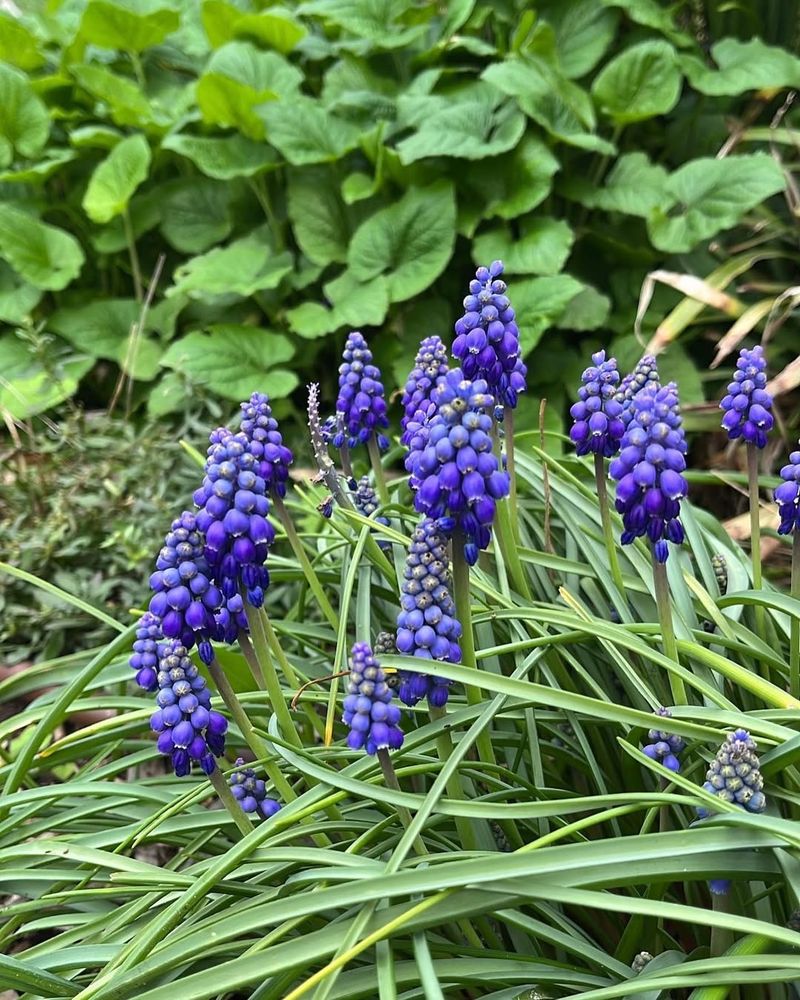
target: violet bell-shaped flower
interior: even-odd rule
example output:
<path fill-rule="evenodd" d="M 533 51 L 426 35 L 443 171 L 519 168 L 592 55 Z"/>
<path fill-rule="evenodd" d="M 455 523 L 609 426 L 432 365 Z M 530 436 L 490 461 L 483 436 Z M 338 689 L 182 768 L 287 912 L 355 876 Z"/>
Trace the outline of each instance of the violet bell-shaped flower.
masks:
<path fill-rule="evenodd" d="M 250 452 L 258 461 L 256 472 L 266 481 L 268 490 L 283 498 L 286 493 L 287 482 L 289 477 L 289 468 L 293 461 L 293 453 L 284 443 L 277 421 L 272 414 L 268 396 L 262 393 L 254 392 L 248 401 L 241 403 L 242 417 L 239 430 L 248 438 Z"/>
<path fill-rule="evenodd" d="M 578 400 L 571 408 L 570 413 L 574 421 L 570 434 L 571 440 L 575 443 L 577 456 L 582 456 L 591 453 L 610 458 L 619 451 L 619 444 L 625 428 L 621 418 L 622 404 L 615 397 L 620 378 L 615 358 L 606 360 L 605 351 L 600 351 L 592 355 L 593 364 L 582 373 L 582 384 L 578 390 Z"/>
<path fill-rule="evenodd" d="M 403 415 L 401 419 L 401 444 L 408 445 L 418 424 L 423 424 L 436 409 L 431 400 L 431 394 L 439 378 L 448 372 L 447 349 L 439 336 L 433 335 L 422 340 L 412 369 L 406 381 L 402 398 Z"/>
<path fill-rule="evenodd" d="M 774 492 L 774 499 L 778 506 L 780 522 L 777 533 L 785 535 L 793 532 L 800 531 L 800 448 L 790 453 L 788 463 L 781 468 L 780 473 L 781 482 Z"/>
<path fill-rule="evenodd" d="M 731 441 L 740 438 L 760 449 L 766 446 L 769 432 L 773 426 L 772 397 L 767 391 L 766 361 L 762 347 L 758 345 L 754 349 L 742 348 L 737 359 L 733 380 L 727 387 L 727 392 L 719 404 L 724 413 L 722 425 Z"/>
<path fill-rule="evenodd" d="M 391 701 L 393 693 L 378 660 L 367 643 L 358 642 L 353 645 L 351 653 L 351 669 L 343 705 L 343 722 L 349 727 L 348 744 L 352 750 L 365 749 L 370 756 L 380 749 L 398 749 L 403 744 L 403 734 L 398 724 L 401 714 L 399 707 Z"/>
<path fill-rule="evenodd" d="M 350 448 L 366 443 L 374 436 L 380 449 L 385 451 L 389 445 L 388 439 L 381 431 L 389 426 L 383 385 L 379 368 L 373 364 L 373 356 L 362 334 L 356 331 L 348 336 L 343 354 L 343 361 L 339 369 L 339 392 L 336 404 L 336 412 L 341 418 L 341 426 L 336 429 L 332 439 L 334 447 L 341 448 L 345 441 Z"/>

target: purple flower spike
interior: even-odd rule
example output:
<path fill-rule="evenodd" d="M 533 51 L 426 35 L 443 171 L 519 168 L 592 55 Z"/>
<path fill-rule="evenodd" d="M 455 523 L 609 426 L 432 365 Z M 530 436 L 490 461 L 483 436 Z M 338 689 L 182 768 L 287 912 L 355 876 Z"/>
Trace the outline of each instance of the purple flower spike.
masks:
<path fill-rule="evenodd" d="M 211 774 L 216 766 L 215 758 L 223 755 L 227 722 L 223 716 L 211 709 L 210 693 L 203 678 L 189 657 L 187 649 L 177 640 L 173 639 L 162 644 L 157 677 L 158 694 L 156 698 L 157 708 L 150 720 L 151 729 L 158 734 L 157 746 L 160 752 L 170 756 L 175 775 L 181 778 L 191 773 L 193 765 L 197 765 L 204 774 Z"/>
<path fill-rule="evenodd" d="M 752 349 L 743 348 L 739 354 L 732 382 L 727 386 L 727 393 L 720 402 L 720 407 L 724 412 L 721 425 L 727 432 L 730 440 L 741 438 L 759 448 L 766 447 L 768 434 L 775 422 L 771 412 L 772 398 L 766 390 L 766 361 L 762 347 L 759 345 Z"/>
<path fill-rule="evenodd" d="M 728 734 L 709 767 L 702 789 L 723 800 L 738 805 L 752 813 L 761 813 L 766 805 L 759 759 L 756 753 L 757 745 L 747 730 L 739 729 Z M 713 810 L 703 806 L 696 809 L 700 819 L 709 816 Z"/>
<path fill-rule="evenodd" d="M 470 565 L 477 561 L 479 550 L 487 548 L 490 542 L 496 502 L 509 494 L 509 476 L 500 470 L 492 448 L 491 431 L 494 400 L 484 380 L 469 381 L 460 369 L 453 369 L 440 379 L 432 395 L 436 410 L 408 456 L 406 466 L 411 473 L 410 484 L 415 491 L 414 502 L 417 511 L 439 522 L 439 529 L 449 536 L 458 529 L 465 537 L 464 554 Z"/>
<path fill-rule="evenodd" d="M 652 759 L 660 762 L 669 770 L 675 773 L 679 772 L 680 768 L 679 755 L 685 747 L 685 741 L 680 737 L 662 730 L 653 728 L 648 731 L 648 743 L 642 748 L 644 753 Z M 671 712 L 666 708 L 659 708 L 656 714 L 662 718 L 671 718 Z"/>
<path fill-rule="evenodd" d="M 392 703 L 392 691 L 378 660 L 367 643 L 358 642 L 353 645 L 351 653 L 351 670 L 343 706 L 343 722 L 350 727 L 348 746 L 355 750 L 364 748 L 370 756 L 380 749 L 398 749 L 403 744 L 403 734 L 399 726 L 401 712 L 397 705 Z"/>
<path fill-rule="evenodd" d="M 637 364 L 632 372 L 623 378 L 615 395 L 615 400 L 623 406 L 620 418 L 626 428 L 633 415 L 633 399 L 641 391 L 646 388 L 660 388 L 660 382 L 656 359 L 654 355 L 644 355 Z"/>
<path fill-rule="evenodd" d="M 160 618 L 148 611 L 144 613 L 137 624 L 136 633 L 136 639 L 133 645 L 133 653 L 129 660 L 130 667 L 136 671 L 135 681 L 140 687 L 149 692 L 157 690 L 157 674 L 160 649 L 164 642 L 162 627 Z"/>
<path fill-rule="evenodd" d="M 609 458 L 617 453 L 625 427 L 621 418 L 623 406 L 615 397 L 620 378 L 615 359 L 606 360 L 605 351 L 599 351 L 592 356 L 593 365 L 585 370 L 582 376 L 582 384 L 578 391 L 579 400 L 570 409 L 574 422 L 569 434 L 576 447 L 577 455 L 582 456 L 590 453 L 599 454 Z"/>
<path fill-rule="evenodd" d="M 525 391 L 527 369 L 521 359 L 519 332 L 508 296 L 506 283 L 500 279 L 505 267 L 501 261 L 495 261 L 488 267 L 477 267 L 475 278 L 470 282 L 469 291 L 463 302 L 465 313 L 456 323 L 452 353 L 459 361 L 465 378 L 473 380 L 485 380 L 499 403 L 512 409 L 516 407 L 519 393 Z"/>
<path fill-rule="evenodd" d="M 283 444 L 283 440 L 276 421 L 272 414 L 268 395 L 261 393 L 253 393 L 248 402 L 241 403 L 242 415 L 240 430 L 249 440 L 249 450 L 258 461 L 257 473 L 266 481 L 269 490 L 273 491 L 278 497 L 284 497 L 286 493 L 286 486 L 289 475 L 289 467 L 293 461 L 293 455 L 290 449 Z"/>
<path fill-rule="evenodd" d="M 664 563 L 668 556 L 668 543 L 681 544 L 684 538 L 684 531 L 679 518 L 681 500 L 687 496 L 688 484 L 682 474 L 686 467 L 685 455 L 687 450 L 682 424 L 676 386 L 671 383 L 663 388 L 648 386 L 633 397 L 631 418 L 621 442 L 621 452 L 610 464 L 609 473 L 617 482 L 616 508 L 623 518 L 622 544 L 630 544 L 638 537 L 648 537 L 652 543 L 655 559 Z"/>
<path fill-rule="evenodd" d="M 388 439 L 380 431 L 388 427 L 387 409 L 380 369 L 373 364 L 372 354 L 361 332 L 352 332 L 347 339 L 339 372 L 339 393 L 336 404 L 336 413 L 343 418 L 332 439 L 333 446 L 339 448 L 346 442 L 350 448 L 366 443 L 374 435 L 381 450 L 386 450 L 389 445 Z"/>
<path fill-rule="evenodd" d="M 461 663 L 461 650 L 458 642 L 462 631 L 450 590 L 451 586 L 446 538 L 434 521 L 425 518 L 413 532 L 405 567 L 395 643 L 399 652 L 424 659 Z M 426 696 L 432 707 L 443 707 L 448 698 L 450 682 L 446 679 L 401 670 L 398 693 L 402 702 L 412 706 Z"/>
<path fill-rule="evenodd" d="M 401 443 L 408 445 L 419 425 L 424 424 L 436 409 L 430 398 L 438 379 L 448 372 L 447 349 L 441 339 L 434 335 L 422 340 L 415 362 L 406 382 L 402 399 L 403 413 L 401 420 Z"/>
<path fill-rule="evenodd" d="M 778 530 L 778 534 L 789 534 L 795 531 L 800 531 L 800 449 L 789 454 L 789 462 L 780 469 L 780 476 L 783 481 L 775 490 L 774 497 L 779 509 L 780 523 Z"/>
<path fill-rule="evenodd" d="M 243 758 L 238 758 L 236 762 L 237 770 L 230 775 L 229 782 L 234 798 L 238 801 L 244 812 L 257 815 L 262 818 L 267 819 L 280 810 L 280 803 L 267 796 L 266 784 L 263 780 L 256 777 L 255 771 L 251 768 L 245 768 Z"/>

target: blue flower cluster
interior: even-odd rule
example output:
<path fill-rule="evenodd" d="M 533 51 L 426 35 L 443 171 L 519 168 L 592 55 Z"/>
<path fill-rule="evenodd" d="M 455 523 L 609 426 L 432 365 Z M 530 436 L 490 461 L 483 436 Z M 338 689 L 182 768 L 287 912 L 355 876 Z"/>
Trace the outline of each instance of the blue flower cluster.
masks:
<path fill-rule="evenodd" d="M 495 261 L 488 267 L 478 267 L 475 278 L 470 282 L 469 291 L 463 302 L 465 313 L 456 323 L 452 353 L 460 362 L 464 377 L 473 380 L 485 380 L 499 403 L 512 409 L 516 407 L 518 394 L 525 391 L 527 370 L 520 356 L 520 339 L 514 311 L 507 295 L 507 284 L 499 278 L 505 269 L 501 261 Z"/>
<path fill-rule="evenodd" d="M 772 398 L 766 390 L 766 361 L 761 345 L 751 349 L 743 348 L 739 354 L 732 382 L 728 385 L 726 394 L 720 402 L 720 407 L 724 412 L 721 425 L 727 432 L 730 440 L 741 438 L 759 448 L 766 447 L 768 434 L 775 422 L 771 412 Z"/>
<path fill-rule="evenodd" d="M 720 595 L 725 596 L 728 589 L 728 570 L 726 558 L 722 553 L 712 555 L 711 562 L 712 569 L 719 589 Z"/>
<path fill-rule="evenodd" d="M 778 534 L 789 534 L 795 531 L 800 531 L 800 449 L 789 454 L 789 462 L 780 469 L 780 476 L 783 481 L 775 490 L 774 497 L 778 507 L 780 522 L 778 529 Z"/>
<path fill-rule="evenodd" d="M 236 760 L 236 770 L 230 775 L 229 782 L 233 795 L 245 813 L 258 815 L 265 819 L 271 818 L 280 808 L 280 803 L 267 796 L 266 784 L 262 779 L 258 779 L 253 768 L 244 768 L 244 761 L 241 757 Z"/>
<path fill-rule="evenodd" d="M 350 448 L 367 442 L 374 435 L 381 450 L 388 449 L 389 441 L 380 431 L 388 427 L 387 407 L 379 368 L 373 364 L 373 356 L 361 332 L 352 332 L 347 339 L 339 372 L 339 392 L 336 404 L 336 413 L 342 417 L 342 425 L 337 427 L 332 440 L 333 445 L 340 448 L 346 442 Z"/>
<path fill-rule="evenodd" d="M 210 640 L 217 633 L 215 615 L 223 603 L 223 594 L 213 581 L 204 550 L 204 541 L 198 515 L 185 510 L 173 523 L 157 558 L 156 571 L 150 576 L 150 586 L 154 593 L 149 605 L 150 613 L 160 619 L 163 635 L 168 638 L 177 639 L 187 648 L 192 648 L 197 641 L 203 660 L 209 663 L 211 654 Z"/>
<path fill-rule="evenodd" d="M 570 434 L 571 441 L 575 442 L 577 455 L 582 456 L 591 452 L 610 458 L 618 452 L 619 444 L 625 429 L 621 416 L 623 406 L 615 397 L 620 378 L 615 358 L 606 360 L 605 351 L 600 351 L 592 355 L 593 365 L 583 372 L 581 386 L 578 391 L 579 400 L 571 408 L 570 413 L 574 421 Z"/>
<path fill-rule="evenodd" d="M 276 419 L 273 417 L 267 394 L 257 392 L 252 394 L 249 401 L 241 403 L 242 415 L 240 430 L 248 439 L 250 452 L 257 460 L 256 472 L 266 481 L 267 489 L 284 498 L 289 474 L 289 468 L 293 461 L 292 451 L 284 444 Z"/>
<path fill-rule="evenodd" d="M 367 643 L 358 642 L 353 645 L 351 653 L 351 669 L 343 706 L 343 722 L 349 726 L 348 746 L 355 750 L 365 748 L 368 754 L 375 754 L 378 749 L 397 749 L 403 744 L 403 734 L 398 725 L 400 718 L 400 709 L 392 701 L 392 691 L 387 683 L 383 669 Z"/>
<path fill-rule="evenodd" d="M 370 518 L 378 509 L 380 504 L 375 489 L 370 482 L 369 476 L 363 475 L 355 485 L 355 489 L 351 491 L 356 509 L 365 517 Z M 378 523 L 387 526 L 391 523 L 386 517 L 379 516 L 373 519 Z"/>
<path fill-rule="evenodd" d="M 661 388 L 649 387 L 638 392 L 632 399 L 632 416 L 621 442 L 622 451 L 610 464 L 609 474 L 617 481 L 616 508 L 623 518 L 622 544 L 630 544 L 638 537 L 648 537 L 653 544 L 655 559 L 664 563 L 668 556 L 668 540 L 678 545 L 684 540 L 684 530 L 679 518 L 681 500 L 687 496 L 688 484 L 682 473 L 686 467 L 685 455 L 687 450 L 682 424 L 676 387 L 672 383 Z"/>
<path fill-rule="evenodd" d="M 433 335 L 422 340 L 416 356 L 414 366 L 407 379 L 402 398 L 403 415 L 401 419 L 401 444 L 408 445 L 419 425 L 424 424 L 434 411 L 435 407 L 431 400 L 431 394 L 439 378 L 448 372 L 447 349 L 439 336 Z"/>
<path fill-rule="evenodd" d="M 458 643 L 462 630 L 450 592 L 447 541 L 435 522 L 426 518 L 413 531 L 403 575 L 401 609 L 397 619 L 396 647 L 399 652 L 421 658 L 456 663 L 461 663 L 461 650 Z M 425 696 L 432 707 L 443 707 L 447 702 L 450 683 L 447 679 L 401 670 L 398 695 L 405 704 L 413 706 Z"/>
<path fill-rule="evenodd" d="M 267 518 L 269 510 L 266 481 L 260 473 L 262 457 L 255 455 L 245 432 L 233 433 L 221 428 L 211 435 L 203 484 L 194 494 L 195 505 L 201 508 L 197 516 L 197 526 L 205 535 L 205 554 L 214 577 L 226 599 L 231 599 L 244 587 L 249 602 L 256 607 L 261 606 L 270 578 L 265 562 L 276 532 Z"/>
<path fill-rule="evenodd" d="M 224 751 L 224 735 L 227 729 L 227 720 L 211 708 L 210 694 L 203 678 L 189 657 L 187 648 L 174 638 L 161 645 L 157 677 L 158 693 L 156 698 L 157 708 L 150 720 L 151 729 L 158 734 L 157 746 L 160 752 L 170 756 L 175 774 L 180 777 L 188 775 L 195 762 L 206 775 L 212 773 L 216 765 L 214 758 L 221 756 Z"/>
<path fill-rule="evenodd" d="M 137 624 L 136 631 L 136 638 L 133 645 L 133 653 L 129 660 L 130 667 L 136 671 L 135 681 L 140 687 L 149 692 L 155 691 L 157 687 L 157 672 L 160 648 L 164 641 L 164 637 L 160 618 L 148 611 L 144 613 Z"/>
<path fill-rule="evenodd" d="M 441 530 L 449 535 L 457 530 L 464 534 L 464 556 L 471 566 L 477 561 L 479 550 L 489 546 L 496 502 L 509 494 L 509 474 L 500 470 L 492 448 L 491 432 L 493 399 L 484 380 L 469 381 L 458 367 L 441 378 L 433 394 L 436 412 L 427 425 L 424 439 L 409 455 L 412 488 L 416 489 L 414 500 L 417 511 L 439 521 Z"/>
<path fill-rule="evenodd" d="M 668 769 L 676 773 L 680 770 L 679 754 L 685 749 L 685 742 L 681 737 L 652 727 L 648 732 L 649 743 L 642 747 L 643 752 L 652 759 L 660 762 Z M 672 716 L 670 710 L 662 707 L 657 710 L 656 714 L 662 718 L 668 718 Z"/>
<path fill-rule="evenodd" d="M 659 374 L 655 356 L 647 354 L 643 356 L 632 371 L 623 378 L 615 395 L 615 400 L 623 406 L 620 418 L 626 428 L 633 415 L 633 399 L 641 391 L 646 388 L 660 388 Z"/>
<path fill-rule="evenodd" d="M 766 808 L 766 798 L 763 791 L 763 779 L 760 769 L 760 762 L 756 752 L 757 744 L 746 729 L 739 729 L 727 735 L 707 771 L 703 789 L 723 800 L 740 806 L 753 813 L 760 813 Z M 711 815 L 712 809 L 703 806 L 696 809 L 700 819 Z"/>

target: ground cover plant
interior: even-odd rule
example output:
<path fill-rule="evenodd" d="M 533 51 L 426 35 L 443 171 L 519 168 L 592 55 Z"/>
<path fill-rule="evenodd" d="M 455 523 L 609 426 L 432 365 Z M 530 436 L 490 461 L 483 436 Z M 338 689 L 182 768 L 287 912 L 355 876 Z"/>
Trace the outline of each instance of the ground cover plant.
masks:
<path fill-rule="evenodd" d="M 237 420 L 210 432 L 206 456 L 193 446 L 197 489 L 174 499 L 174 516 L 154 563 L 148 607 L 106 646 L 79 657 L 44 662 L 0 685 L 4 705 L 37 693 L 0 725 L 5 744 L 2 782 L 3 984 L 20 993 L 45 997 L 396 997 L 704 997 L 794 995 L 798 972 L 797 772 L 800 677 L 800 451 L 791 451 L 776 490 L 775 536 L 790 542 L 793 559 L 791 594 L 762 579 L 758 544 L 748 556 L 690 495 L 701 474 L 688 470 L 678 384 L 661 381 L 657 358 L 646 354 L 625 377 L 605 350 L 594 353 L 576 386 L 567 454 L 558 458 L 543 446 L 551 432 L 515 427 L 515 410 L 527 387 L 512 291 L 499 260 L 474 273 L 451 342 L 426 337 L 404 387 L 401 427 L 388 421 L 384 379 L 361 332 L 348 335 L 334 398 L 308 389 L 309 443 L 301 460 L 318 471 L 292 480 L 293 455 L 261 390 L 244 399 Z M 756 521 L 759 501 L 758 458 L 775 427 L 764 350 L 742 347 L 717 414 L 733 445 L 747 451 Z M 80 725 L 79 714 L 98 709 L 104 717 Z"/>

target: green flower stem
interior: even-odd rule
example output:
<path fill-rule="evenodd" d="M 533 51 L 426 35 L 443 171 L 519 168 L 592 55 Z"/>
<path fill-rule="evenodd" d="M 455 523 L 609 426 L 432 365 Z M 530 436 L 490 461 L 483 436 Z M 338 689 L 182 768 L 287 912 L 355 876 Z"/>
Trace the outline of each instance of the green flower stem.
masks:
<path fill-rule="evenodd" d="M 264 761 L 266 771 L 278 793 L 286 802 L 293 801 L 296 797 L 295 792 L 278 767 L 264 740 L 256 733 L 243 707 L 218 661 L 214 659 L 208 668 L 217 689 L 255 757 Z"/>
<path fill-rule="evenodd" d="M 373 432 L 368 440 L 367 445 L 371 465 L 374 473 L 377 492 L 382 505 L 385 506 L 389 504 L 390 498 L 384 471 L 376 437 Z"/>
<path fill-rule="evenodd" d="M 325 594 L 321 583 L 300 539 L 285 503 L 281 497 L 273 496 L 274 508 L 283 527 L 288 541 L 296 558 L 300 564 L 309 587 L 317 601 L 322 612 L 334 630 L 338 631 L 339 621 L 336 613 Z"/>
<path fill-rule="evenodd" d="M 531 595 L 527 579 L 519 556 L 518 545 L 513 535 L 512 514 L 510 506 L 511 501 L 510 497 L 497 503 L 494 528 L 497 542 L 514 586 L 518 592 L 526 601 L 530 602 Z"/>
<path fill-rule="evenodd" d="M 790 629 L 790 694 L 796 698 L 800 697 L 800 619 L 792 615 Z M 800 530 L 795 529 L 793 536 L 790 594 L 796 601 L 800 601 Z"/>
<path fill-rule="evenodd" d="M 467 817 L 456 816 L 455 822 L 462 848 L 469 851 L 477 850 L 478 846 L 473 825 Z M 436 740 L 438 755 L 442 765 L 449 759 L 453 750 L 453 742 L 449 731 L 445 729 L 437 735 Z M 456 801 L 468 798 L 464 791 L 462 780 L 456 770 L 448 779 L 446 786 L 448 796 Z M 431 707 L 429 713 L 432 721 L 436 721 L 446 718 L 446 708 Z"/>
<path fill-rule="evenodd" d="M 747 460 L 751 534 L 751 553 L 753 588 L 759 591 L 762 587 L 761 551 L 760 540 L 760 508 L 758 474 L 758 451 L 755 445 L 747 442 Z M 765 640 L 765 612 L 762 606 L 756 604 L 755 609 L 756 632 L 761 639 Z"/>
<path fill-rule="evenodd" d="M 518 502 L 515 463 L 514 436 L 514 410 L 507 406 L 504 410 L 505 441 L 506 463 L 510 483 L 509 502 L 509 509 L 512 537 L 515 544 L 515 548 L 519 546 L 520 540 Z"/>
<path fill-rule="evenodd" d="M 653 554 L 652 559 L 656 601 L 662 635 L 662 641 L 665 655 L 677 663 L 679 662 L 677 645 L 673 625 L 670 595 L 666 569 L 666 565 L 658 561 Z M 679 705 L 688 705 L 683 679 L 670 671 L 669 681 L 674 704 Z"/>
<path fill-rule="evenodd" d="M 603 533 L 609 564 L 612 579 L 619 592 L 620 596 L 624 597 L 625 591 L 617 553 L 617 547 L 613 532 L 607 487 L 607 482 L 605 460 L 600 454 L 594 454 L 594 465 L 597 493 L 600 509 Z"/>
<path fill-rule="evenodd" d="M 458 619 L 462 627 L 462 634 L 460 643 L 462 652 L 462 663 L 467 667 L 477 670 L 471 610 L 469 567 L 464 556 L 464 536 L 462 531 L 458 530 L 453 534 L 452 547 L 453 577 L 454 597 Z M 485 763 L 496 763 L 490 733 L 484 730 L 479 736 L 476 742 L 479 758 Z M 475 705 L 480 704 L 482 700 L 480 689 L 471 685 L 465 685 L 468 704 Z"/>
<path fill-rule="evenodd" d="M 277 717 L 283 737 L 296 748 L 302 748 L 302 743 L 283 694 L 271 652 L 264 618 L 253 605 L 245 600 L 245 609 L 255 652 L 264 672 L 266 687 L 272 708 Z"/>
<path fill-rule="evenodd" d="M 772 939 L 765 935 L 755 934 L 750 934 L 735 941 L 724 953 L 727 956 L 752 955 L 765 954 L 774 944 Z M 689 1000 L 726 1000 L 735 987 L 731 985 L 697 987 L 691 994 Z M 710 955 L 715 956 L 713 950 Z"/>
<path fill-rule="evenodd" d="M 223 804 L 233 820 L 243 837 L 252 831 L 252 824 L 232 793 L 230 787 L 218 768 L 216 768 L 209 777 L 210 781 Z"/>
<path fill-rule="evenodd" d="M 709 952 L 711 958 L 723 955 L 732 944 L 732 933 L 728 928 L 713 927 L 711 931 L 710 947 Z M 716 912 L 727 914 L 733 913 L 730 889 L 728 893 L 720 894 L 712 893 L 712 909 Z"/>
<path fill-rule="evenodd" d="M 382 770 L 386 786 L 397 792 L 402 791 L 387 748 L 377 749 L 376 755 Z M 406 830 L 411 826 L 411 816 L 406 806 L 397 806 L 397 814 Z M 414 839 L 414 849 L 418 856 L 425 856 L 428 852 L 420 836 Z"/>
<path fill-rule="evenodd" d="M 260 663 L 256 655 L 249 637 L 246 633 L 240 631 L 239 640 L 239 644 L 245 659 L 247 662 L 256 683 L 260 690 L 266 691 L 266 680 Z"/>

